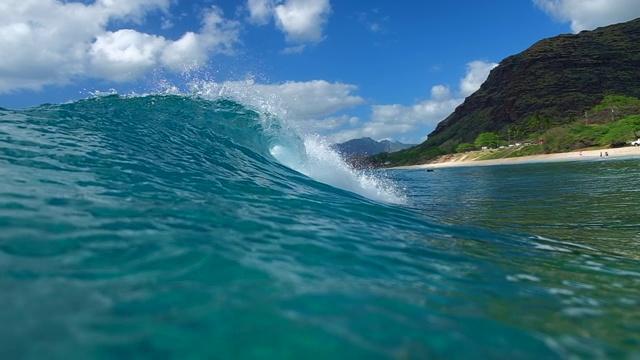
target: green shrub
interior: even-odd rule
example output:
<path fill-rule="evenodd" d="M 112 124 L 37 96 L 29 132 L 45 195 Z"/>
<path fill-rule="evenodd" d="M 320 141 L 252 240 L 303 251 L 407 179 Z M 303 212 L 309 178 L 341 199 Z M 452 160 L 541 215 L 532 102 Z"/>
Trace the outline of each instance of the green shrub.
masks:
<path fill-rule="evenodd" d="M 497 147 L 499 140 L 499 138 L 497 134 L 492 132 L 484 132 L 486 133 L 482 133 L 476 138 L 475 142 L 475 146 L 478 148 L 487 147 Z"/>
<path fill-rule="evenodd" d="M 474 145 L 475 144 L 467 143 L 460 143 L 456 148 L 456 152 L 461 153 L 462 153 L 475 150 L 476 149 Z"/>

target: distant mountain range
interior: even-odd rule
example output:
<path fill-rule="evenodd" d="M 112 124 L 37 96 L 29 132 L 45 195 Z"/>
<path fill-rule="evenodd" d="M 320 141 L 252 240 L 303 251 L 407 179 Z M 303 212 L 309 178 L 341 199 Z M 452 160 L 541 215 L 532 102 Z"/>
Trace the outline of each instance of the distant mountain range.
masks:
<path fill-rule="evenodd" d="M 341 154 L 348 157 L 357 156 L 373 155 L 385 152 L 393 152 L 409 148 L 416 145 L 414 144 L 405 144 L 397 141 L 393 142 L 388 140 L 377 141 L 367 137 L 365 137 L 358 139 L 353 139 L 342 143 L 334 144 L 332 147 Z"/>

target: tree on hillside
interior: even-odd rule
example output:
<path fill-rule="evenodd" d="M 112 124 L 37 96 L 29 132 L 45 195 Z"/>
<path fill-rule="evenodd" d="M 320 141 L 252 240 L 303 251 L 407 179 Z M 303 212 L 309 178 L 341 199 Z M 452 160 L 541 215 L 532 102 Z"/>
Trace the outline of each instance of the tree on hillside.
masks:
<path fill-rule="evenodd" d="M 572 150 L 576 147 L 571 136 L 571 132 L 569 128 L 565 126 L 561 127 L 556 127 L 549 130 L 544 133 L 542 137 L 544 141 L 543 149 L 548 153 L 564 152 Z"/>
<path fill-rule="evenodd" d="M 516 142 L 524 138 L 524 136 L 526 132 L 523 126 L 515 124 L 511 126 L 506 129 L 506 136 L 509 143 Z M 505 135 L 505 131 L 503 129 L 502 133 L 503 139 Z"/>
<path fill-rule="evenodd" d="M 475 146 L 478 148 L 487 147 L 497 147 L 499 139 L 498 135 L 496 133 L 490 132 L 484 132 L 486 133 L 482 133 L 476 138 L 475 142 Z"/>
<path fill-rule="evenodd" d="M 475 148 L 474 144 L 468 143 L 460 143 L 456 148 L 456 152 L 461 153 L 475 150 Z"/>
<path fill-rule="evenodd" d="M 551 120 L 549 117 L 538 115 L 540 114 L 535 114 L 528 118 L 527 124 L 528 128 L 533 132 L 543 133 L 545 131 L 551 128 Z"/>
<path fill-rule="evenodd" d="M 630 138 L 630 130 L 626 127 L 614 127 L 607 132 L 600 140 L 601 145 L 615 146 L 619 146 L 620 144 L 624 145 Z"/>
<path fill-rule="evenodd" d="M 603 145 L 609 145 L 622 144 L 640 137 L 640 115 L 633 115 L 621 120 L 610 126 L 608 132 L 601 138 L 600 143 Z"/>

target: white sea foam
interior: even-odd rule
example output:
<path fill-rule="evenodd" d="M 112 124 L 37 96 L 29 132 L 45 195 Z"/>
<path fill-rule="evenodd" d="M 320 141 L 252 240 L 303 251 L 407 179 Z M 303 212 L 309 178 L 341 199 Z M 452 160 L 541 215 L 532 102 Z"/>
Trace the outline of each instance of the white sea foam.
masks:
<path fill-rule="evenodd" d="M 270 150 L 272 155 L 283 164 L 318 181 L 328 184 L 332 186 L 353 192 L 374 200 L 395 203 L 405 203 L 405 198 L 393 183 L 379 176 L 358 171 L 349 166 L 338 153 L 333 150 L 327 143 L 317 136 L 307 136 L 304 140 L 304 149 L 302 154 L 297 150 L 292 150 L 280 145 L 273 146 Z"/>
<path fill-rule="evenodd" d="M 314 179 L 332 186 L 356 193 L 373 200 L 391 203 L 406 203 L 406 198 L 394 183 L 378 175 L 355 170 L 324 140 L 316 134 L 312 134 L 305 130 L 304 119 L 297 119 L 288 112 L 286 104 L 271 92 L 261 91 L 262 87 L 255 85 L 252 79 L 242 81 L 228 82 L 221 84 L 213 82 L 197 82 L 192 84 L 192 94 L 209 99 L 231 99 L 257 111 L 262 115 L 265 122 L 265 129 L 273 139 L 273 143 L 269 149 L 272 156 L 282 164 Z M 275 117 L 279 123 L 274 126 L 273 121 Z"/>
<path fill-rule="evenodd" d="M 507 275 L 506 278 L 507 280 L 512 282 L 527 281 L 537 282 L 542 281 L 537 277 L 532 275 L 526 274 L 516 274 L 514 275 Z"/>

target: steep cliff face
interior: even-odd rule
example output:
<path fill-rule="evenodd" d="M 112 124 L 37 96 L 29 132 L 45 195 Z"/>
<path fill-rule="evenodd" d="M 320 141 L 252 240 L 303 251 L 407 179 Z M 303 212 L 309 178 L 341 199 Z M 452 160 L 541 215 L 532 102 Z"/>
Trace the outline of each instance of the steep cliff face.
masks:
<path fill-rule="evenodd" d="M 448 117 L 440 123 L 419 148 L 424 149 L 436 147 L 451 149 L 461 142 L 472 142 L 480 133 L 488 131 L 499 131 L 506 126 L 517 124 L 525 125 L 534 116 L 546 118 L 554 124 L 560 124 L 574 120 L 603 99 L 606 94 L 615 94 L 640 97 L 640 18 L 635 20 L 573 35 L 563 35 L 542 40 L 523 52 L 505 59 L 492 71 L 480 89 L 470 96 Z"/>

